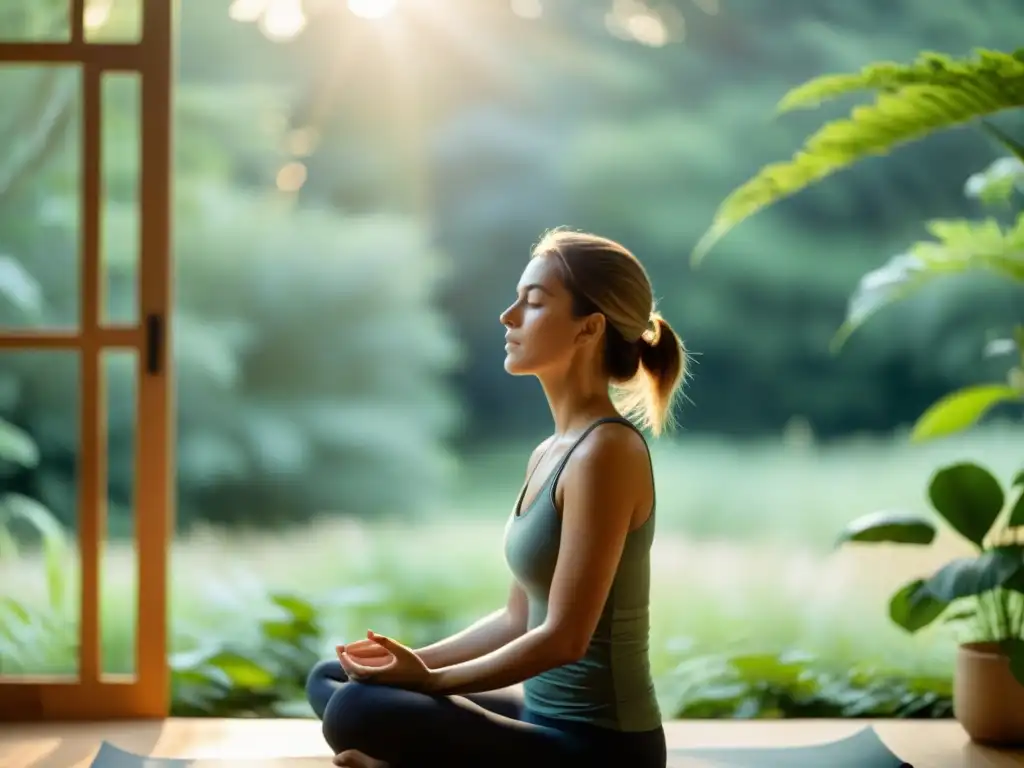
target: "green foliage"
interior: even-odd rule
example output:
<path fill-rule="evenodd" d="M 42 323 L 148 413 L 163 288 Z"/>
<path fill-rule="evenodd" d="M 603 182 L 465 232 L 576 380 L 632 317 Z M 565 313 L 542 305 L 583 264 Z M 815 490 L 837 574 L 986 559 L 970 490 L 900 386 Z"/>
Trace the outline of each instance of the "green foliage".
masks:
<path fill-rule="evenodd" d="M 304 689 L 307 674 L 319 660 L 325 643 L 317 605 L 296 595 L 271 593 L 269 599 L 277 614 L 259 620 L 256 636 L 247 642 L 234 637 L 205 643 L 206 632 L 185 641 L 193 648 L 173 654 L 169 661 L 172 671 L 172 716 L 247 717 L 274 717 L 308 715 Z"/>
<path fill-rule="evenodd" d="M 458 360 L 458 347 L 434 299 L 441 265 L 422 220 L 407 215 L 348 216 L 314 202 L 297 206 L 292 198 L 245 189 L 239 177 L 271 182 L 281 162 L 286 93 L 271 87 L 184 90 L 177 100 L 185 140 L 176 143 L 175 260 L 178 289 L 174 334 L 178 415 L 177 521 L 183 529 L 200 522 L 279 526 L 326 513 L 414 515 L 428 507 L 448 478 L 451 461 L 444 444 L 460 417 L 445 380 Z M 6 174 L 19 183 L 0 190 L 0 326 L 41 328 L 75 324 L 78 310 L 76 146 L 66 127 L 54 130 L 62 152 L 37 152 Z M 4 353 L 0 378 L 0 416 L 9 427 L 0 427 L 0 444 L 25 452 L 24 435 L 38 442 L 38 456 L 11 471 L 8 480 L 52 509 L 62 522 L 74 527 L 78 438 L 78 373 L 72 354 L 33 351 Z M 138 220 L 136 212 L 137 131 L 132 121 L 138 110 L 138 93 L 117 80 L 105 84 L 105 187 L 111 197 L 104 209 L 106 304 L 112 320 L 135 321 Z M 134 474 L 135 370 L 130 355 L 107 355 L 110 521 L 115 534 L 130 529 Z M 31 147 L 44 130 L 46 104 L 64 122 L 77 120 L 77 102 L 53 105 L 46 70 L 3 68 L 0 89 L 11 108 L 0 119 L 0 131 L 13 145 Z"/>
<path fill-rule="evenodd" d="M 837 544 L 848 542 L 896 542 L 910 544 L 930 544 L 934 539 L 936 532 L 930 521 L 911 514 L 878 512 L 859 518 L 842 532 Z"/>
<path fill-rule="evenodd" d="M 984 270 L 1004 279 L 1024 283 L 1024 214 L 1020 214 L 1014 226 L 1004 229 L 994 218 L 978 222 L 962 220 L 930 221 L 925 227 L 936 239 L 915 243 L 906 253 L 895 256 L 884 266 L 864 276 L 850 300 L 846 321 L 838 336 L 839 343 L 876 312 L 889 303 L 906 298 L 933 281 L 955 275 Z"/>
<path fill-rule="evenodd" d="M 859 72 L 828 75 L 818 77 L 793 89 L 781 99 L 779 108 L 781 112 L 818 107 L 824 102 L 859 91 L 898 92 L 909 86 L 926 86 L 941 87 L 965 93 L 973 93 L 981 84 L 994 83 L 991 87 L 992 92 L 1006 91 L 1019 81 L 1024 82 L 1024 48 L 1009 54 L 1001 52 L 978 49 L 974 60 L 956 59 L 940 53 L 922 52 L 913 63 L 884 62 L 870 63 Z"/>
<path fill-rule="evenodd" d="M 1017 642 L 1024 638 L 1024 546 L 1015 540 L 1019 520 L 1020 497 L 1012 507 L 1007 506 L 1007 496 L 999 482 L 988 470 L 974 463 L 959 462 L 941 468 L 932 475 L 928 490 L 928 497 L 934 509 L 949 527 L 968 540 L 979 552 L 978 556 L 955 558 L 926 578 L 911 580 L 893 595 L 889 605 L 890 617 L 894 623 L 913 634 L 932 624 L 954 604 L 967 609 L 947 614 L 949 621 L 969 624 L 972 640 L 1005 643 L 1012 653 L 1011 664 L 1016 671 L 1024 670 L 1019 653 L 1024 653 L 1024 646 Z M 839 538 L 839 543 L 860 542 L 907 544 L 927 544 L 932 540 L 921 532 L 932 525 L 927 521 L 906 515 L 874 513 L 853 521 Z M 1005 511 L 1007 520 L 1000 525 L 999 518 Z"/>
<path fill-rule="evenodd" d="M 928 593 L 925 588 L 926 584 L 924 580 L 916 579 L 907 584 L 894 594 L 889 603 L 889 615 L 893 622 L 909 632 L 916 632 L 932 624 L 945 610 L 946 604 Z"/>
<path fill-rule="evenodd" d="M 929 499 L 934 507 L 951 527 L 976 546 L 980 547 L 1003 507 L 1005 498 L 999 482 L 987 470 L 973 463 L 963 462 L 942 468 L 933 475 L 928 491 Z"/>
<path fill-rule="evenodd" d="M 876 90 L 874 103 L 855 107 L 848 118 L 830 122 L 813 134 L 790 162 L 770 164 L 728 196 L 717 211 L 711 227 L 694 250 L 694 260 L 699 261 L 715 243 L 739 223 L 763 209 L 871 155 L 886 154 L 899 145 L 978 118 L 1024 105 L 1024 50 L 1009 54 L 981 49 L 974 60 L 959 60 L 936 54 L 925 54 L 909 66 L 891 63 L 869 65 L 858 74 L 828 76 L 809 81 L 786 95 L 779 106 L 783 110 L 815 106 L 826 100 L 858 90 Z"/>
<path fill-rule="evenodd" d="M 15 532 L 27 533 L 38 543 L 45 566 L 45 600 L 41 602 L 23 599 L 10 594 L 0 596 L 0 675 L 21 674 L 59 671 L 59 665 L 76 652 L 78 645 L 78 623 L 74 620 L 72 609 L 74 602 L 68 564 L 74 557 L 61 524 L 50 512 L 35 501 L 19 494 L 9 493 L 0 498 L 0 564 L 13 568 L 22 554 Z M 0 460 L 6 457 L 0 452 Z"/>
<path fill-rule="evenodd" d="M 6 421 L 0 419 L 0 463 L 12 463 L 25 468 L 33 468 L 38 465 L 39 459 L 38 449 L 33 439 L 21 429 Z"/>
<path fill-rule="evenodd" d="M 364 516 L 393 513 L 412 515 L 421 511 L 446 480 L 450 464 L 442 441 L 457 422 L 457 411 L 441 379 L 457 359 L 457 350 L 431 300 L 438 263 L 417 223 L 386 215 L 346 221 L 327 211 L 309 208 L 289 209 L 279 202 L 208 189 L 201 209 L 185 218 L 178 240 L 179 278 L 190 288 L 182 297 L 175 358 L 180 368 L 179 487 L 187 516 L 227 523 L 299 523 L 326 509 Z"/>
<path fill-rule="evenodd" d="M 946 436 L 973 426 L 988 412 L 999 405 L 1020 401 L 1024 395 L 1020 387 L 998 384 L 971 386 L 945 396 L 928 408 L 915 423 L 911 436 L 912 440 L 921 441 Z"/>
<path fill-rule="evenodd" d="M 1009 528 L 1013 528 L 1024 527 L 1024 472 L 1014 480 L 1014 487 L 1020 486 L 1017 499 L 1011 511 L 1007 524 Z"/>
<path fill-rule="evenodd" d="M 902 143 L 1024 103 L 1024 52 L 1023 48 L 1011 54 L 982 50 L 970 61 L 926 52 L 908 66 L 889 62 L 872 64 L 857 73 L 819 77 L 791 91 L 780 104 L 782 111 L 810 107 L 855 91 L 870 90 L 879 93 L 873 106 L 855 108 L 850 119 L 830 123 L 810 138 L 792 163 L 767 166 L 723 202 L 712 226 L 694 252 L 699 258 L 727 231 L 755 212 L 868 155 L 885 153 Z M 833 349 L 842 345 L 850 335 L 883 307 L 914 295 L 923 287 L 944 278 L 985 271 L 1014 284 L 1024 284 L 1024 217 L 1022 213 L 1008 228 L 992 217 L 979 222 L 964 220 L 935 220 L 925 226 L 934 239 L 919 242 L 863 277 L 849 301 L 845 321 L 833 340 Z M 969 386 L 939 400 L 918 419 L 911 437 L 918 441 L 944 436 L 973 425 L 997 405 L 1024 402 L 1024 345 L 1017 344 L 1022 364 L 1012 367 L 1005 385 Z M 991 123 L 981 127 L 1014 155 L 970 178 L 965 192 L 988 202 L 1008 201 L 1020 182 L 1019 168 L 1024 152 L 1020 143 Z"/>
<path fill-rule="evenodd" d="M 895 689 L 927 676 L 946 676 L 954 649 L 944 628 L 909 639 L 872 606 L 885 598 L 885 583 L 906 573 L 907 561 L 882 548 L 845 563 L 823 563 L 819 556 L 848 512 L 863 504 L 916 498 L 906 476 L 927 468 L 936 455 L 956 455 L 966 443 L 979 447 L 977 434 L 912 450 L 903 441 L 862 442 L 798 452 L 776 444 L 738 444 L 694 436 L 683 444 L 654 446 L 661 498 L 658 564 L 652 574 L 651 664 L 666 717 L 675 711 L 672 674 L 682 655 L 720 655 L 726 659 L 799 648 L 812 652 L 822 674 L 862 668 L 868 681 L 873 663 Z M 196 532 L 175 541 L 170 600 L 170 647 L 181 674 L 174 690 L 192 690 L 204 705 L 227 716 L 250 717 L 256 702 L 264 711 L 311 716 L 299 693 L 299 665 L 270 692 L 256 685 L 237 700 L 223 695 L 215 682 L 199 683 L 183 660 L 230 650 L 266 669 L 284 668 L 270 659 L 290 654 L 262 629 L 265 622 L 293 623 L 268 595 L 295 596 L 316 607 L 321 636 L 318 658 L 331 658 L 333 644 L 358 637 L 371 627 L 418 646 L 457 631 L 502 603 L 509 577 L 498 553 L 509 498 L 517 489 L 509 455 L 521 462 L 523 453 L 504 445 L 504 453 L 466 464 L 453 499 L 436 518 L 406 523 L 323 521 L 288 532 Z M 101 602 L 104 672 L 130 673 L 134 631 L 135 565 L 127 542 L 110 542 L 105 560 Z M 18 564 L 0 558 L 0 593 L 13 595 L 38 611 L 47 598 L 41 586 L 46 563 L 40 553 L 26 550 Z M 34 667 L 64 674 L 74 671 L 74 646 L 60 649 L 51 646 L 52 655 Z M 1007 433 L 982 432 L 983 450 L 1007 444 Z M 738 463 L 747 467 L 747 484 L 727 483 Z M 771 516 L 773 542 L 765 541 L 762 523 Z M 851 704 L 868 683 L 854 683 L 849 691 Z M 69 582 L 76 575 L 73 556 L 66 563 Z M 858 584 L 857 573 L 868 574 L 868 585 Z M 692 638 L 682 650 L 679 637 Z M 680 578 L 690 586 L 681 594 Z"/>
<path fill-rule="evenodd" d="M 670 717 L 687 719 L 718 718 L 771 719 L 789 718 L 949 718 L 952 711 L 952 688 L 950 680 L 908 676 L 863 665 L 842 671 L 831 669 L 808 654 L 789 652 L 778 654 L 717 654 L 692 657 L 677 668 L 666 681 L 675 703 Z"/>

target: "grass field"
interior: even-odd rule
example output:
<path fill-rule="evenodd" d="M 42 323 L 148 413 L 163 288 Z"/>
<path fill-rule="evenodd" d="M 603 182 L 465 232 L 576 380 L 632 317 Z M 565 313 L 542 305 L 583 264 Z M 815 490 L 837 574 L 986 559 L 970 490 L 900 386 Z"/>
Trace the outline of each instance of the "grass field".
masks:
<path fill-rule="evenodd" d="M 834 536 L 847 520 L 876 509 L 926 510 L 925 485 L 935 466 L 964 459 L 984 462 L 1006 480 L 1020 465 L 1024 435 L 1007 429 L 990 429 L 954 439 L 916 447 L 901 441 L 856 441 L 825 448 L 779 443 L 738 443 L 685 437 L 655 450 L 660 514 L 653 561 L 652 658 L 657 676 L 663 676 L 689 653 L 733 649 L 765 651 L 800 649 L 838 666 L 866 660 L 909 671 L 948 675 L 955 643 L 948 629 L 939 627 L 911 637 L 891 626 L 886 615 L 888 594 L 911 577 L 923 575 L 966 548 L 947 534 L 929 548 L 865 547 L 832 551 Z M 172 562 L 174 646 L 187 647 L 195 637 L 227 637 L 252 631 L 253 619 L 266 610 L 269 590 L 293 591 L 332 602 L 323 615 L 331 642 L 361 634 L 368 626 L 418 644 L 457 628 L 503 603 L 509 578 L 501 555 L 502 530 L 523 473 L 525 451 L 507 448 L 480 455 L 465 467 L 461 492 L 441 506 L 447 511 L 410 522 L 365 523 L 333 519 L 283 535 L 265 536 L 204 532 L 175 542 Z M 104 559 L 104 645 L 107 658 L 126 660 L 132 644 L 132 555 L 126 547 L 115 544 Z M 43 596 L 43 564 L 25 559 L 0 565 L 0 593 Z"/>

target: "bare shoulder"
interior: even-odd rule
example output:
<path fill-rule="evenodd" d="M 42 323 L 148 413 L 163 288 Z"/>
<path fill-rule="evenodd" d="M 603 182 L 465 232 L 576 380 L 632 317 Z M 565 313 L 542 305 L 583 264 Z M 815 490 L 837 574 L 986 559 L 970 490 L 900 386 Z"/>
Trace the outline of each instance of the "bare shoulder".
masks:
<path fill-rule="evenodd" d="M 572 485 L 584 484 L 601 488 L 629 486 L 636 488 L 636 484 L 648 482 L 650 473 L 649 456 L 646 441 L 636 430 L 624 424 L 612 422 L 600 425 L 579 445 L 567 467 L 567 471 L 572 477 Z"/>

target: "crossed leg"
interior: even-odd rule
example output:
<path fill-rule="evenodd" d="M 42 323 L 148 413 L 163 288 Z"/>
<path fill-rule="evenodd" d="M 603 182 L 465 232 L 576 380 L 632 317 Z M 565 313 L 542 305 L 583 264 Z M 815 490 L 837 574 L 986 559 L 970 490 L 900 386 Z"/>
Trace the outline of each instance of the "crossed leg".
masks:
<path fill-rule="evenodd" d="M 328 660 L 316 665 L 307 682 L 307 694 L 311 705 L 322 721 L 325 738 L 343 765 L 347 762 L 355 768 L 428 768 L 438 765 L 453 768 L 508 768 L 525 765 L 535 768 L 564 768 L 579 757 L 579 746 L 573 738 L 562 731 L 523 721 L 521 701 L 508 692 L 495 692 L 465 696 L 433 696 L 391 687 L 349 681 L 338 661 Z"/>

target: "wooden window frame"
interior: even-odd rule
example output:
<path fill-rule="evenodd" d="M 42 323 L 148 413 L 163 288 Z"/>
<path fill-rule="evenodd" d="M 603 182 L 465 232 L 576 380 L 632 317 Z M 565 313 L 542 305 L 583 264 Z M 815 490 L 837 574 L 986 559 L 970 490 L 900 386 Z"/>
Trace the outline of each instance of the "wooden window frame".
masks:
<path fill-rule="evenodd" d="M 0 328 L 0 350 L 63 350 L 78 355 L 80 366 L 80 436 L 78 474 L 78 542 L 81 572 L 78 675 L 66 678 L 0 678 L 0 721 L 95 720 L 167 717 L 170 703 L 170 673 L 168 664 L 167 567 L 173 528 L 174 452 L 171 338 L 172 290 L 171 237 L 171 160 L 173 63 L 176 0 L 143 0 L 142 36 L 136 44 L 87 43 L 84 28 L 85 0 L 70 0 L 71 35 L 68 43 L 0 42 L 0 65 L 78 65 L 82 75 L 79 324 L 69 332 L 28 331 L 12 333 Z M 136 668 L 132 677 L 115 677 L 102 674 L 100 640 L 100 554 L 106 531 L 107 479 L 106 390 L 102 361 L 105 350 L 133 351 L 137 361 L 134 520 L 137 571 Z M 105 72 L 137 73 L 141 88 L 139 194 L 138 304 L 135 324 L 109 324 L 102 322 L 100 231 L 101 221 L 102 81 Z"/>

